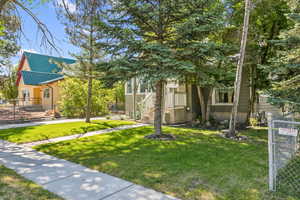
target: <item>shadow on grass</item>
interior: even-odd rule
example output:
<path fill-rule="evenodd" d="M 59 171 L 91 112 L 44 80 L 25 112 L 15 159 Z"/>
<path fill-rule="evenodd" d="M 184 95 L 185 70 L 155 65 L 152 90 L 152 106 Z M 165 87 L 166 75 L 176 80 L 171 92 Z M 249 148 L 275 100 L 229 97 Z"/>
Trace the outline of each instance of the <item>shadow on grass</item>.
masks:
<path fill-rule="evenodd" d="M 257 132 L 247 131 L 243 133 L 252 138 L 249 142 L 238 142 L 222 138 L 218 136 L 216 131 L 212 131 L 183 128 L 176 128 L 164 127 L 165 133 L 171 133 L 175 135 L 177 139 L 173 141 L 160 141 L 144 139 L 144 136 L 154 132 L 151 127 L 142 127 L 128 130 L 118 131 L 113 133 L 68 141 L 52 144 L 48 144 L 36 147 L 37 149 L 55 156 L 75 162 L 100 171 L 108 173 L 145 186 L 185 199 L 261 199 L 267 188 L 267 147 L 265 139 L 266 131 L 264 130 Z"/>
<path fill-rule="evenodd" d="M 132 122 L 123 121 L 115 120 L 106 120 L 100 121 L 92 121 L 91 123 L 79 122 L 74 122 L 55 124 L 43 125 L 27 127 L 16 128 L 0 130 L 0 139 L 11 141 L 11 142 L 22 143 L 44 140 L 52 138 L 70 135 L 79 134 L 100 130 L 117 127 L 117 126 L 133 124 Z"/>
<path fill-rule="evenodd" d="M 6 168 L 0 165 L 0 199 L 7 200 L 19 199 L 26 200 L 38 200 L 42 199 L 47 200 L 62 200 L 61 198 L 45 190 L 40 186 L 37 185 L 30 181 L 26 180 L 17 174 L 12 170 Z"/>

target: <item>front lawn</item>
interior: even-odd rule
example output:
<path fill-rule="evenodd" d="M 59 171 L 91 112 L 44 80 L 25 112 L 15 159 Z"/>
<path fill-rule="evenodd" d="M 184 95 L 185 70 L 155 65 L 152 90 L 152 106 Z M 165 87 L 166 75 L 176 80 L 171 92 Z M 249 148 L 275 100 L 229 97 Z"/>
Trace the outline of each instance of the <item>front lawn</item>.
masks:
<path fill-rule="evenodd" d="M 0 165 L 0 199 L 3 200 L 61 200 L 63 199 L 45 190 L 41 187 L 37 185 L 32 182 L 25 179 L 20 176 L 13 171 Z"/>
<path fill-rule="evenodd" d="M 215 199 L 242 200 L 249 200 L 272 199 L 266 194 L 267 188 L 267 176 L 268 172 L 267 161 L 268 156 L 267 143 L 267 133 L 266 129 L 253 129 L 242 132 L 250 137 L 247 142 L 238 142 L 223 138 L 218 135 L 216 131 L 200 130 L 184 128 L 164 128 L 164 132 L 175 134 L 177 139 L 174 141 L 157 141 L 144 139 L 144 136 L 154 132 L 152 127 L 143 127 L 133 129 L 120 131 L 108 134 L 95 136 L 57 143 L 38 146 L 36 149 L 55 156 L 79 163 L 86 166 L 154 189 L 187 200 L 211 200 Z"/>
<path fill-rule="evenodd" d="M 27 127 L 16 128 L 0 130 L 0 139 L 6 140 L 11 142 L 20 143 L 26 143 L 36 141 L 45 140 L 50 138 L 54 138 L 64 136 L 77 134 L 106 129 L 108 128 L 112 128 L 124 125 L 131 125 L 136 123 L 130 121 L 116 120 L 96 120 L 91 123 L 79 122 L 74 122 L 55 124 L 44 125 Z"/>

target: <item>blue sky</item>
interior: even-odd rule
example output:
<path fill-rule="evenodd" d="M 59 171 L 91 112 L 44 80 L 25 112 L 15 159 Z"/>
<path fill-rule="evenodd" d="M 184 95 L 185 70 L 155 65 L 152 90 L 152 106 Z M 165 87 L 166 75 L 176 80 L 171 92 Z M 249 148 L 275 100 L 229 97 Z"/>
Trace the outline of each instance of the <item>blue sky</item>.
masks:
<path fill-rule="evenodd" d="M 68 42 L 68 38 L 64 31 L 64 27 L 61 23 L 57 18 L 53 4 L 54 3 L 45 3 L 43 4 L 35 4 L 31 6 L 31 10 L 43 23 L 47 25 L 48 28 L 56 39 L 56 44 L 59 49 L 61 49 L 61 53 L 58 53 L 52 50 L 52 51 L 46 48 L 41 46 L 41 34 L 42 33 L 38 32 L 37 26 L 31 18 L 30 16 L 20 9 L 19 11 L 22 19 L 24 36 L 21 37 L 20 45 L 22 50 L 29 50 L 44 54 L 47 54 L 56 56 L 71 57 L 69 53 L 74 53 L 78 52 L 78 48 L 75 47 Z M 18 63 L 20 58 L 20 54 L 12 59 L 14 64 Z"/>

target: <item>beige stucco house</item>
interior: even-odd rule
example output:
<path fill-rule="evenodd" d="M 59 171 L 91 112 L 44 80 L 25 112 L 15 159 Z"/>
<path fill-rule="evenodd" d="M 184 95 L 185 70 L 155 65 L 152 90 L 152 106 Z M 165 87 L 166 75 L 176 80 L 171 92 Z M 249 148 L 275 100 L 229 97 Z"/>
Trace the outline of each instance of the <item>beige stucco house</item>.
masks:
<path fill-rule="evenodd" d="M 75 60 L 71 59 L 51 56 L 28 52 L 23 52 L 19 65 L 18 70 L 17 87 L 18 85 L 18 100 L 20 106 L 39 106 L 46 110 L 51 110 L 55 109 L 60 98 L 59 91 L 58 83 L 63 80 L 63 76 L 61 73 L 60 75 L 61 69 L 56 63 L 62 63 L 71 64 L 75 63 Z"/>

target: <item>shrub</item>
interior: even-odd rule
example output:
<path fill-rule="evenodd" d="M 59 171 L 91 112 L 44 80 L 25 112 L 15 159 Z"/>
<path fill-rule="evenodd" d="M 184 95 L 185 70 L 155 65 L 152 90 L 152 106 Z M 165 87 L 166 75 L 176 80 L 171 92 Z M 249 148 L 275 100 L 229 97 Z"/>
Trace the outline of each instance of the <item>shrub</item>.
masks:
<path fill-rule="evenodd" d="M 86 107 L 88 86 L 87 82 L 79 79 L 71 78 L 67 78 L 59 84 L 61 97 L 59 104 L 59 109 L 64 116 L 69 117 L 85 117 L 85 109 Z M 103 88 L 101 82 L 97 80 L 93 80 L 92 97 L 92 103 L 91 116 L 99 116 L 104 115 L 109 113 L 108 105 L 113 102 L 114 96 L 112 90 Z"/>
<path fill-rule="evenodd" d="M 249 121 L 250 125 L 253 127 L 257 126 L 258 124 L 258 120 L 255 118 L 250 118 Z"/>

